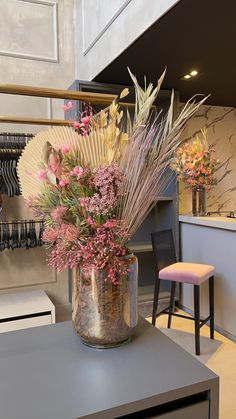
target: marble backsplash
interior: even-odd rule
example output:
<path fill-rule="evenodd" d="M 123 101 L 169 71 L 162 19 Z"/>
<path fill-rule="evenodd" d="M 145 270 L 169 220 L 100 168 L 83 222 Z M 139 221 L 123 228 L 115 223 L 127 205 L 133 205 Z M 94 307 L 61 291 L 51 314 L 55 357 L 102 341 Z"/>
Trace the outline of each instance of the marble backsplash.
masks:
<path fill-rule="evenodd" d="M 215 157 L 220 159 L 221 163 L 218 168 L 216 174 L 218 182 L 207 194 L 207 211 L 236 211 L 236 108 L 203 105 L 187 124 L 182 136 L 185 139 L 192 139 L 205 126 L 208 130 L 209 143 L 214 145 L 216 152 Z M 191 212 L 191 192 L 185 189 L 180 181 L 179 193 L 180 203 L 179 201 L 180 213 L 186 214 Z"/>

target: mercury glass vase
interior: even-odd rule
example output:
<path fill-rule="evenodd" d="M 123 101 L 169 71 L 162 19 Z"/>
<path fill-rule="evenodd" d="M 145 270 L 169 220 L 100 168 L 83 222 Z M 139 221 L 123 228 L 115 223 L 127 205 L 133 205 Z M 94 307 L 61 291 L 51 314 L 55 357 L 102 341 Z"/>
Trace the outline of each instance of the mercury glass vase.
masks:
<path fill-rule="evenodd" d="M 72 321 L 75 330 L 84 344 L 96 348 L 110 348 L 121 345 L 130 340 L 137 323 L 138 273 L 138 266 L 137 257 L 132 254 L 125 257 L 128 268 L 128 274 L 118 277 L 118 285 L 115 285 L 107 278 L 105 269 L 98 270 L 93 267 L 90 269 L 85 269 L 79 266 L 73 271 L 73 290 L 72 313 Z"/>
<path fill-rule="evenodd" d="M 192 212 L 193 216 L 205 216 L 206 214 L 206 189 L 204 188 L 193 188 L 192 191 Z"/>

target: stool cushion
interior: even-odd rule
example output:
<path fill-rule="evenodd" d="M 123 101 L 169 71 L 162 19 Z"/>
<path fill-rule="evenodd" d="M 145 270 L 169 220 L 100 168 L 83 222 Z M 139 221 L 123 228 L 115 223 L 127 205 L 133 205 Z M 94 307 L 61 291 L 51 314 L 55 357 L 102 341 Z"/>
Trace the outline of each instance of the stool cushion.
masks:
<path fill-rule="evenodd" d="M 209 278 L 214 275 L 215 270 L 214 266 L 210 265 L 201 264 L 195 263 L 191 263 L 179 262 L 168 266 L 159 271 L 159 278 L 164 280 L 168 280 L 177 282 L 194 284 L 195 285 L 199 285 L 203 282 Z"/>

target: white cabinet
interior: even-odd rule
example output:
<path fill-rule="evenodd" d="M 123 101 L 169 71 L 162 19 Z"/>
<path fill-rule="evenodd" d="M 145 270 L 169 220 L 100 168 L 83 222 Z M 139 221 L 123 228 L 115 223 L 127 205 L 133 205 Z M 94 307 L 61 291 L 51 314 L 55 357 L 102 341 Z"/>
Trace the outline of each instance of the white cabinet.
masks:
<path fill-rule="evenodd" d="M 55 307 L 45 292 L 40 290 L 30 291 L 12 293 L 8 293 L 0 295 L 0 333 L 23 329 L 55 323 Z"/>

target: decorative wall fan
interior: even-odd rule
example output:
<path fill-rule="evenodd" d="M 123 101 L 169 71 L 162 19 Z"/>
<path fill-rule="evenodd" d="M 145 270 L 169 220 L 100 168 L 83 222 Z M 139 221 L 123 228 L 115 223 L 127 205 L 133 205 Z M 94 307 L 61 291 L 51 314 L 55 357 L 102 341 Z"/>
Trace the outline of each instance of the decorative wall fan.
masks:
<path fill-rule="evenodd" d="M 106 145 L 103 139 L 105 129 L 101 129 L 97 131 L 92 131 L 88 134 L 83 136 L 79 134 L 71 127 L 65 127 L 55 127 L 39 133 L 28 143 L 21 156 L 18 163 L 17 171 L 20 181 L 20 187 L 22 195 L 26 198 L 32 195 L 38 194 L 42 185 L 40 179 L 35 175 L 40 168 L 39 163 L 46 144 L 49 143 L 58 151 L 63 145 L 72 148 L 79 145 L 79 149 L 85 165 L 90 165 L 90 167 L 96 167 L 103 162 L 106 156 Z"/>

